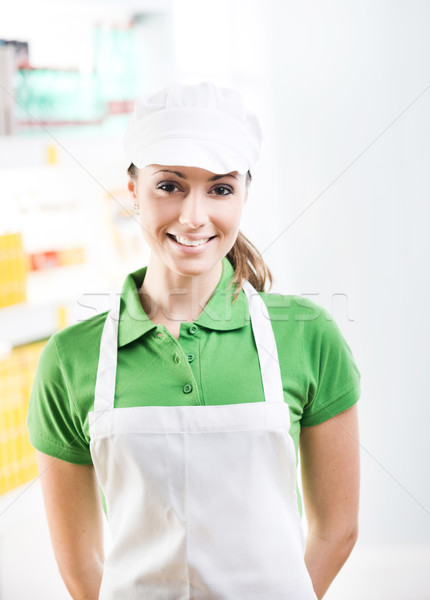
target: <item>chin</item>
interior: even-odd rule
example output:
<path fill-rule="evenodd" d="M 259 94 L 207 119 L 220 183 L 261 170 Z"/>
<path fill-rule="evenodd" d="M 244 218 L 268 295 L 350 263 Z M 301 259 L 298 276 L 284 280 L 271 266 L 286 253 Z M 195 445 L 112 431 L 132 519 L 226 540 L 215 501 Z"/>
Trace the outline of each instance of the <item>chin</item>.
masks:
<path fill-rule="evenodd" d="M 183 259 L 171 261 L 172 268 L 177 274 L 185 276 L 200 276 L 214 269 L 222 259 L 223 257 L 217 258 L 219 259 L 198 257 L 191 259 Z"/>

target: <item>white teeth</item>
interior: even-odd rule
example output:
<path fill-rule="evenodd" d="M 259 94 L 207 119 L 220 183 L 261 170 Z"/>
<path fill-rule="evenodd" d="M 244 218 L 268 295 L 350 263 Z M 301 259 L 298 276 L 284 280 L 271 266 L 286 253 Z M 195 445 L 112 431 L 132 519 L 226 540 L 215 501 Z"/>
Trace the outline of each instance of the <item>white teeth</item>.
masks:
<path fill-rule="evenodd" d="M 183 238 L 179 236 L 173 236 L 176 241 L 181 244 L 187 246 L 199 246 L 204 244 L 211 238 L 207 238 L 198 240 L 189 240 L 185 238 Z"/>

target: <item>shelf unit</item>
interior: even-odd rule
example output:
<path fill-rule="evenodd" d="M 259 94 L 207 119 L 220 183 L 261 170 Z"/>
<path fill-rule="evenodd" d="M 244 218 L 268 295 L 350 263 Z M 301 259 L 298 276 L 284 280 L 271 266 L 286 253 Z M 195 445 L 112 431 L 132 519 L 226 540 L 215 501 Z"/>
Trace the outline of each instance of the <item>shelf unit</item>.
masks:
<path fill-rule="evenodd" d="M 34 119 L 28 110 L 29 120 L 35 124 L 25 130 L 17 128 L 14 135 L 0 137 L 0 183 L 4 208 L 0 225 L 0 234 L 21 232 L 26 253 L 41 256 L 59 251 L 68 256 L 83 254 L 83 263 L 27 271 L 26 301 L 0 308 L 0 496 L 36 475 L 35 452 L 28 443 L 25 420 L 32 382 L 38 359 L 46 340 L 58 330 L 109 308 L 110 294 L 119 292 L 126 273 L 145 265 L 149 254 L 138 223 L 134 219 L 132 204 L 127 188 L 127 164 L 123 150 L 123 137 L 129 116 L 131 98 L 121 96 L 122 87 L 98 89 L 107 108 L 99 119 L 84 118 L 80 124 L 61 123 L 61 118 Z M 42 7 L 26 0 L 17 0 L 2 20 L 0 37 L 29 41 L 29 66 L 50 68 L 60 73 L 69 69 L 91 79 L 95 73 L 106 76 L 103 83 L 109 85 L 113 68 L 121 83 L 125 73 L 131 83 L 125 96 L 160 89 L 176 78 L 171 15 L 172 0 L 61 0 L 43 0 Z M 127 23 L 136 25 L 133 41 L 138 47 L 127 49 L 127 35 L 120 55 L 103 45 L 115 42 L 115 28 L 128 27 Z M 33 99 L 43 96 L 46 86 L 41 85 Z M 31 78 L 36 73 L 28 70 L 17 76 Z M 94 93 L 94 80 L 83 93 Z M 143 84 L 138 92 L 134 84 L 140 77 Z M 111 26 L 113 33 L 112 39 L 105 35 Z M 60 100 L 67 99 L 67 92 L 62 92 Z M 33 269 L 42 265 L 31 261 Z"/>

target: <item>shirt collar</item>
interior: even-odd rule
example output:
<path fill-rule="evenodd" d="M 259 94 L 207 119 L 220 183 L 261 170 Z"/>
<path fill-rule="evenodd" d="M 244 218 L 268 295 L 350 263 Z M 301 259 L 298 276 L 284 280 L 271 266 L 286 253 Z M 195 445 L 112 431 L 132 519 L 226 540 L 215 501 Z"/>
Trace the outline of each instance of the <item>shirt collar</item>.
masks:
<path fill-rule="evenodd" d="M 232 297 L 235 287 L 229 288 L 229 284 L 234 274 L 233 266 L 225 256 L 222 261 L 222 275 L 209 301 L 194 323 L 205 328 L 215 330 L 231 330 L 239 328 L 249 323 L 249 305 L 243 289 L 234 303 Z M 138 292 L 143 282 L 147 270 L 146 266 L 127 275 L 123 287 L 121 296 L 122 300 L 121 304 L 118 337 L 118 346 L 120 347 L 137 339 L 156 327 L 142 308 L 139 298 Z"/>

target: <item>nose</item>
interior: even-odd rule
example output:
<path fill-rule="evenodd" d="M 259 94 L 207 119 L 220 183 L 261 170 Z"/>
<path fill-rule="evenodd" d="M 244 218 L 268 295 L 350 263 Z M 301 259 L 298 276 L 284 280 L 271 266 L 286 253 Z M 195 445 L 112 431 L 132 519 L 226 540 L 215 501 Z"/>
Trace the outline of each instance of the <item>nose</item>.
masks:
<path fill-rule="evenodd" d="M 183 225 L 196 229 L 208 223 L 209 219 L 207 211 L 206 200 L 205 196 L 202 192 L 196 191 L 191 191 L 184 197 L 181 209 L 181 213 L 178 221 Z"/>

